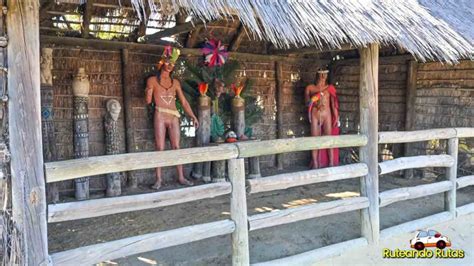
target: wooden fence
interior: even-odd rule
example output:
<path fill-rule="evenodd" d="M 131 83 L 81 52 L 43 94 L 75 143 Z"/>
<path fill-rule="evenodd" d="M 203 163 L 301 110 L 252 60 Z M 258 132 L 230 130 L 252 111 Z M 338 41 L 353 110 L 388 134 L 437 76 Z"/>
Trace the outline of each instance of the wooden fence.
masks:
<path fill-rule="evenodd" d="M 379 231 L 379 225 L 368 226 L 369 219 L 362 219 L 361 226 L 376 231 L 371 233 L 382 238 L 403 232 L 407 232 L 451 219 L 474 211 L 474 203 L 456 208 L 456 189 L 474 184 L 474 176 L 456 178 L 458 138 L 474 137 L 474 128 L 455 128 L 424 131 L 399 132 L 379 132 L 377 144 L 414 142 L 435 139 L 449 139 L 449 152 L 445 155 L 406 157 L 378 163 L 379 171 L 374 180 L 378 181 L 378 175 L 409 168 L 432 167 L 448 167 L 448 180 L 436 183 L 412 187 L 395 189 L 371 195 L 373 184 L 365 182 L 363 178 L 369 174 L 369 167 L 365 162 L 335 167 L 276 175 L 258 179 L 245 180 L 244 158 L 273 154 L 329 148 L 354 147 L 362 147 L 368 144 L 368 138 L 363 135 L 351 135 L 282 139 L 248 143 L 229 144 L 212 147 L 184 149 L 177 151 L 170 151 L 139 153 L 93 157 L 66 161 L 45 163 L 45 172 L 48 183 L 82 177 L 109 173 L 208 161 L 228 160 L 229 182 L 224 182 L 154 193 L 48 205 L 48 223 L 87 218 L 159 207 L 230 194 L 231 219 L 196 225 L 160 232 L 152 233 L 74 249 L 52 254 L 51 258 L 54 265 L 83 264 L 90 264 L 183 244 L 222 235 L 232 234 L 232 265 L 250 265 L 248 236 L 251 231 L 323 216 L 357 210 L 366 211 L 374 205 L 377 218 L 379 208 L 400 201 L 445 192 L 446 211 L 441 213 Z M 247 216 L 247 203 L 246 194 L 285 189 L 291 187 L 361 177 L 361 188 L 368 192 L 358 197 L 321 203 L 316 203 L 299 207 L 267 213 Z M 359 247 L 372 243 L 363 233 L 363 237 L 328 246 L 296 255 L 258 264 L 259 265 L 284 265 L 298 263 L 308 263 L 329 256 L 339 254 L 355 246 Z"/>

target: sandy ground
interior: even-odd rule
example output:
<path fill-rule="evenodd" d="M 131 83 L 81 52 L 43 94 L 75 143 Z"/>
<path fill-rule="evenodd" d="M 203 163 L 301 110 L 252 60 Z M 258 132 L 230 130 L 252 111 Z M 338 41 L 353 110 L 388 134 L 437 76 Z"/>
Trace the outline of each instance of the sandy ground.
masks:
<path fill-rule="evenodd" d="M 383 248 L 409 250 L 408 241 L 415 235 L 412 233 L 402 234 L 398 236 L 382 242 L 374 248 L 365 247 L 361 248 L 356 248 L 342 255 L 324 260 L 317 263 L 317 265 L 324 266 L 346 266 L 350 261 L 350 265 L 376 266 L 383 265 L 428 265 L 441 265 L 452 266 L 456 265 L 463 266 L 474 265 L 474 213 L 466 216 L 457 218 L 457 219 L 434 226 L 430 228 L 436 230 L 444 235 L 448 236 L 452 243 L 451 249 L 462 249 L 465 253 L 465 257 L 461 259 L 434 258 L 422 259 L 388 259 L 382 257 Z M 432 247 L 431 250 L 436 251 Z"/>
<path fill-rule="evenodd" d="M 221 197 L 154 209 L 61 223 L 50 224 L 48 228 L 50 253 L 142 234 L 167 230 L 195 224 L 210 222 L 229 218 L 229 195 Z M 360 237 L 360 211 L 353 211 L 255 231 L 250 233 L 250 253 L 251 263 L 267 261 L 300 253 L 328 245 Z M 119 259 L 106 263 L 110 265 L 231 265 L 230 236 L 222 236 L 187 244 Z M 249 215 L 281 209 L 290 208 L 312 203 L 329 201 L 358 195 L 359 178 L 340 181 L 329 182 L 248 196 L 248 211 Z M 381 228 L 385 228 L 441 212 L 444 208 L 443 195 L 440 194 L 393 204 L 381 209 Z M 408 180 L 386 176 L 380 178 L 380 191 L 429 183 L 418 179 Z M 470 187 L 458 190 L 458 206 L 474 201 L 474 188 Z M 453 230 L 463 229 L 463 233 L 453 242 L 458 245 L 459 237 L 469 241 L 467 227 L 461 224 L 462 229 L 455 226 L 445 231 L 440 229 L 444 234 L 454 238 Z M 367 261 L 361 260 L 361 265 L 380 265 L 386 261 L 377 261 L 378 250 L 372 250 L 373 255 L 367 255 Z M 472 216 L 467 216 L 462 219 L 470 219 L 470 245 L 463 246 L 471 254 L 468 258 L 472 258 Z M 329 261 L 327 265 L 338 265 L 347 264 L 342 257 Z M 407 244 L 412 235 L 400 238 L 401 243 Z M 451 260 L 447 262 L 458 262 Z"/>

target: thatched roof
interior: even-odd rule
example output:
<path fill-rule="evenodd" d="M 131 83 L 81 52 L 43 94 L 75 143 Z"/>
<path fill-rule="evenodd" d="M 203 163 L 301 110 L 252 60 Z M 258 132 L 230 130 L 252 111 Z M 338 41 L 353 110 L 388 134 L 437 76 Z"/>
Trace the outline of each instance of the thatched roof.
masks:
<path fill-rule="evenodd" d="M 455 62 L 461 58 L 473 58 L 473 12 L 470 0 L 446 1 L 442 0 L 298 0 L 94 0 L 91 5 L 88 36 L 94 38 L 116 39 L 134 41 L 150 30 L 159 31 L 177 24 L 179 19 L 191 15 L 194 21 L 204 21 L 209 26 L 226 19 L 232 27 L 221 31 L 225 33 L 234 32 L 237 37 L 241 27 L 247 40 L 247 33 L 251 39 L 270 42 L 277 49 L 293 48 L 291 51 L 298 53 L 294 48 L 310 47 L 326 51 L 344 47 L 360 47 L 373 42 L 379 43 L 386 47 L 400 47 L 414 55 L 421 60 L 436 60 Z M 84 29 L 85 5 L 79 5 L 86 0 L 42 0 L 44 3 L 61 3 L 43 8 L 42 31 L 59 35 L 76 36 Z M 154 17 L 143 27 L 139 19 L 148 18 L 156 11 L 160 16 Z M 186 47 L 192 47 L 194 38 L 188 38 Z M 162 37 L 155 37 L 147 40 L 156 42 Z M 194 34 L 202 35 L 199 28 Z M 181 44 L 186 37 L 181 34 Z M 242 27 L 238 24 L 236 20 L 240 20 Z M 204 32 L 209 32 L 207 26 Z M 174 33 L 185 33 L 181 31 Z"/>
<path fill-rule="evenodd" d="M 356 47 L 363 46 L 369 43 L 375 42 L 387 45 L 399 45 L 417 57 L 421 60 L 434 59 L 451 62 L 456 61 L 462 57 L 471 57 L 473 50 L 472 43 L 460 35 L 449 23 L 458 24 L 462 22 L 451 19 L 448 23 L 414 0 L 358 1 L 294 0 L 161 0 L 157 2 L 173 7 L 183 9 L 188 13 L 203 20 L 231 19 L 235 14 L 247 28 L 251 30 L 256 38 L 270 41 L 276 46 L 282 48 L 310 46 L 338 48 L 345 43 L 349 43 Z M 160 10 L 152 1 L 144 0 L 132 0 L 137 11 L 143 10 L 146 3 L 151 3 L 151 10 Z M 469 11 L 469 0 L 465 0 L 466 7 Z M 458 10 L 452 9 L 447 11 L 455 14 Z"/>

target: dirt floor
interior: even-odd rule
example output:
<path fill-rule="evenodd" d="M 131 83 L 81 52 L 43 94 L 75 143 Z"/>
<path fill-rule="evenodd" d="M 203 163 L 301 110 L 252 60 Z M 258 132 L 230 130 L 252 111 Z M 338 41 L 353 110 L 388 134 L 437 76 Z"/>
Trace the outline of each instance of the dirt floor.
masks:
<path fill-rule="evenodd" d="M 229 218 L 229 194 L 221 197 L 192 202 L 173 206 L 88 219 L 50 224 L 48 228 L 50 253 L 103 242 L 149 233 L 220 220 Z M 358 210 L 346 213 L 322 217 L 260 230 L 250 233 L 250 253 L 251 263 L 266 261 L 300 253 L 328 245 L 360 237 L 360 215 Z M 105 264 L 134 265 L 231 265 L 230 236 L 222 236 L 188 244 L 114 260 Z M 359 178 L 323 183 L 248 196 L 248 215 L 281 209 L 290 208 L 317 202 L 324 202 L 358 195 Z M 396 203 L 381 209 L 381 229 L 444 211 L 443 194 L 441 194 Z M 383 175 L 380 179 L 380 191 L 403 187 L 429 183 L 425 180 L 415 179 L 410 180 Z M 458 206 L 474 201 L 474 187 L 469 187 L 458 190 Z M 176 185 L 169 185 L 164 189 L 174 189 Z M 264 175 L 275 174 L 273 170 Z M 305 169 L 291 169 L 296 171 Z"/>

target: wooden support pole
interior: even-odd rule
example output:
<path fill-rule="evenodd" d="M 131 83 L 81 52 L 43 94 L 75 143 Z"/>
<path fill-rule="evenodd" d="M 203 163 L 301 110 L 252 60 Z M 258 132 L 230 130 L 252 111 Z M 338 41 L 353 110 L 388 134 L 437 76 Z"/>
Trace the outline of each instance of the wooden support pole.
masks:
<path fill-rule="evenodd" d="M 379 206 L 382 207 L 401 201 L 427 196 L 451 190 L 454 186 L 448 181 L 442 181 L 442 182 L 420 185 L 412 187 L 403 187 L 381 192 L 379 196 L 380 201 Z"/>
<path fill-rule="evenodd" d="M 235 224 L 235 230 L 232 234 L 232 265 L 235 266 L 245 265 L 245 266 L 249 265 L 249 245 L 248 234 L 247 211 L 247 207 L 245 185 L 245 170 L 244 159 L 232 159 L 228 161 L 229 173 L 229 178 L 232 185 L 231 200 L 231 206 L 230 210 L 231 214 L 231 218 Z"/>
<path fill-rule="evenodd" d="M 84 68 L 79 68 L 77 74 L 74 78 L 73 85 L 73 98 L 74 110 L 73 114 L 74 126 L 74 155 L 76 159 L 81 158 L 87 158 L 89 155 L 89 139 L 88 116 L 88 97 L 90 84 Z M 74 180 L 75 182 L 75 198 L 78 200 L 84 200 L 89 198 L 89 177 L 81 177 Z"/>
<path fill-rule="evenodd" d="M 129 55 L 129 49 L 121 49 L 122 75 L 122 87 L 123 97 L 124 113 L 125 135 L 125 145 L 127 153 L 131 153 L 135 151 L 135 141 L 133 111 L 131 84 L 132 83 L 130 73 L 131 68 L 130 64 Z M 138 188 L 138 178 L 134 176 L 133 172 L 127 172 L 126 175 L 127 175 L 128 185 L 131 188 Z"/>
<path fill-rule="evenodd" d="M 459 138 L 452 138 L 448 140 L 448 153 L 454 160 L 453 165 L 447 169 L 447 179 L 453 184 L 450 190 L 446 192 L 444 196 L 445 200 L 445 210 L 451 213 L 453 220 L 456 216 L 456 193 L 457 187 L 456 183 L 457 179 L 458 154 Z"/>
<path fill-rule="evenodd" d="M 379 175 L 390 173 L 401 170 L 408 169 L 430 167 L 451 167 L 454 163 L 454 158 L 449 155 L 443 154 L 441 155 L 425 155 L 419 156 L 403 157 L 390 160 L 379 163 Z"/>
<path fill-rule="evenodd" d="M 89 33 L 90 31 L 89 26 L 90 28 L 90 23 L 92 16 L 92 12 L 93 4 L 94 0 L 87 0 L 87 2 L 83 5 L 85 5 L 84 9 L 82 25 L 82 38 L 89 38 Z"/>
<path fill-rule="evenodd" d="M 368 174 L 361 178 L 361 182 L 360 186 L 361 196 L 368 198 L 370 204 L 368 208 L 361 211 L 361 216 L 362 236 L 366 238 L 370 244 L 377 244 L 379 239 L 379 211 L 378 192 L 379 188 L 378 179 L 378 70 L 379 48 L 378 44 L 373 43 L 364 47 L 359 50 L 360 56 L 360 86 L 359 90 L 360 106 L 360 132 L 367 137 L 368 141 L 367 145 L 361 147 L 359 153 L 360 161 L 368 166 Z"/>
<path fill-rule="evenodd" d="M 25 265 L 48 265 L 48 254 L 45 183 L 43 165 L 41 127 L 40 80 L 39 6 L 39 1 L 33 0 L 8 0 L 7 29 L 9 38 L 8 53 L 8 78 L 9 98 L 8 105 L 9 137 L 11 153 L 12 201 L 13 219 L 21 235 L 19 242 L 22 247 L 20 256 Z"/>
<path fill-rule="evenodd" d="M 283 76 L 283 70 L 282 63 L 275 61 L 275 69 L 276 91 L 276 100 L 277 110 L 276 114 L 277 124 L 277 138 L 280 139 L 284 138 L 285 136 L 283 124 L 284 124 L 283 113 L 284 106 L 283 103 L 283 89 L 284 85 Z M 284 162 L 285 154 L 277 154 L 276 159 L 277 169 L 282 170 L 284 166 Z"/>
<path fill-rule="evenodd" d="M 458 178 L 457 177 L 456 183 L 457 181 L 457 189 L 465 187 L 474 185 L 474 175 L 469 175 L 471 176 L 466 176 Z"/>
<path fill-rule="evenodd" d="M 241 22 L 234 37 L 230 43 L 229 46 L 228 50 L 233 52 L 237 51 L 241 43 L 245 36 L 246 31 L 243 24 Z"/>
<path fill-rule="evenodd" d="M 406 96 L 406 114 L 405 127 L 405 131 L 410 131 L 415 129 L 414 124 L 415 126 L 415 109 L 416 91 L 417 87 L 416 83 L 417 79 L 417 73 L 418 63 L 414 60 L 410 60 L 408 63 L 407 75 Z M 413 145 L 405 142 L 404 147 L 404 156 L 406 157 L 414 154 L 412 150 Z M 413 169 L 406 169 L 404 173 L 405 178 L 413 178 Z"/>

